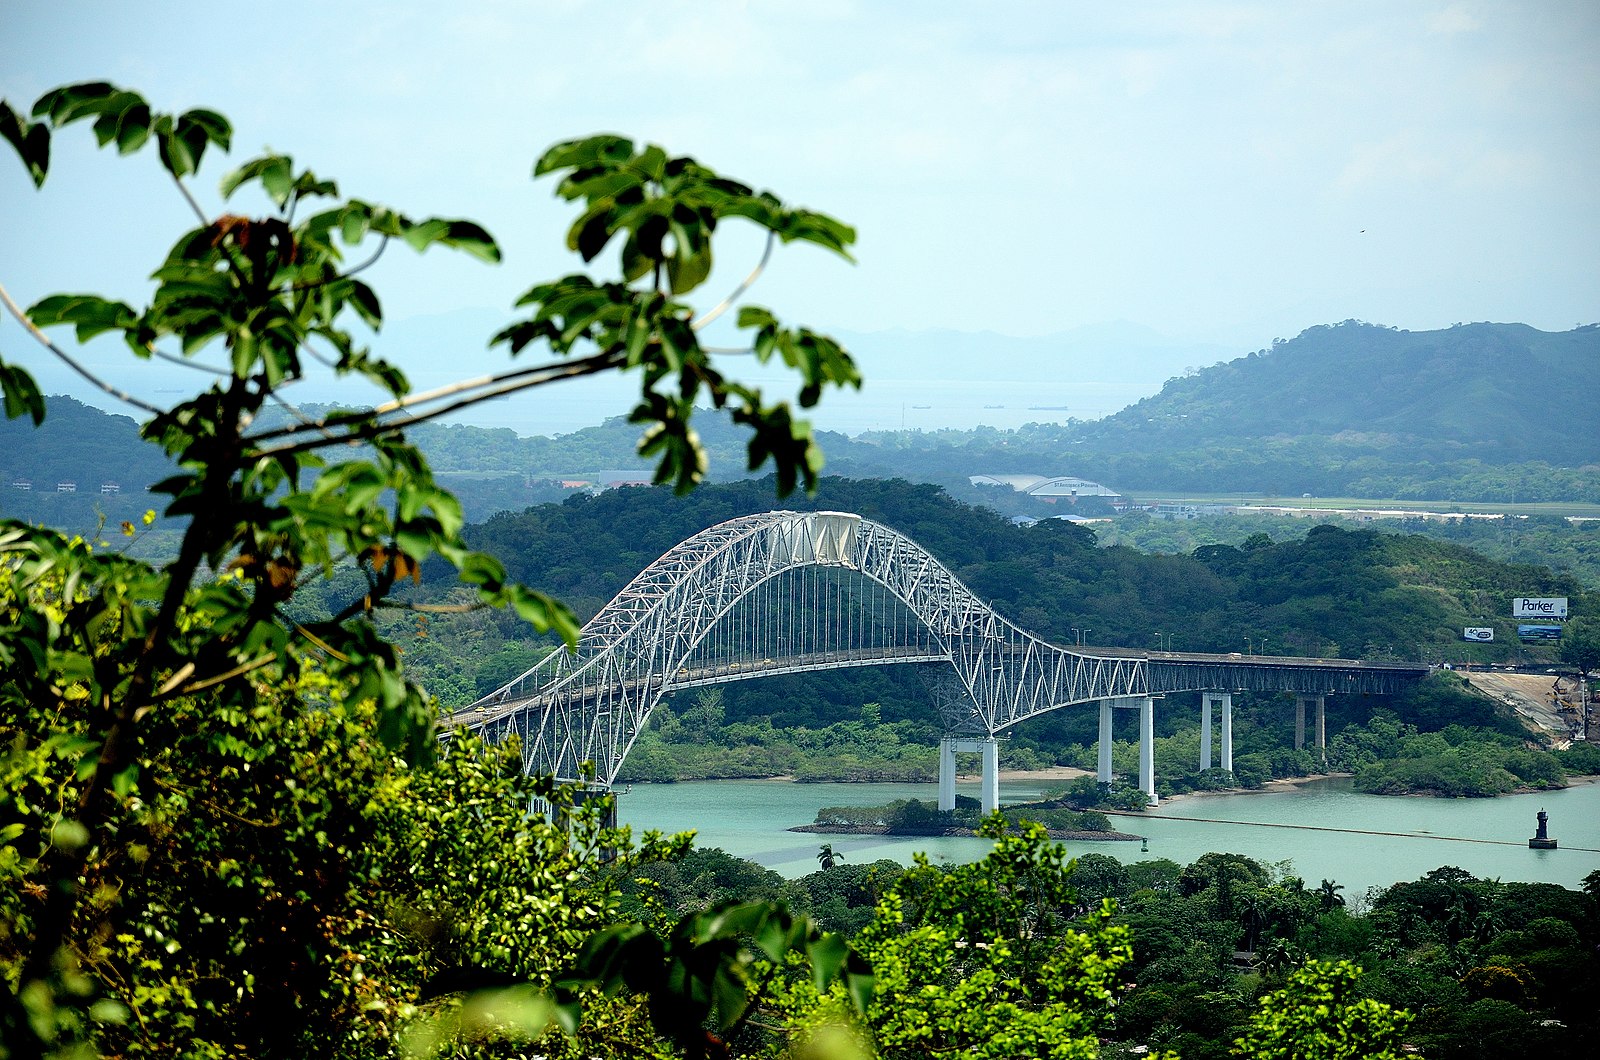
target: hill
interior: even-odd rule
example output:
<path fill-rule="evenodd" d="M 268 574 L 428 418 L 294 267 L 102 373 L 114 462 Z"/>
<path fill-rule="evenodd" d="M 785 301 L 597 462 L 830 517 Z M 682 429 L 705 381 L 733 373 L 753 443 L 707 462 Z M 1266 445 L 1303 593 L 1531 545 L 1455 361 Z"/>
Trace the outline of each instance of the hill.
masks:
<path fill-rule="evenodd" d="M 1010 431 L 996 428 L 820 433 L 830 473 L 856 478 L 902 478 L 941 485 L 959 497 L 1028 512 L 1030 501 L 969 488 L 969 475 L 1014 472 L 1083 476 L 1134 496 L 1143 491 L 1334 496 L 1465 502 L 1600 501 L 1600 403 L 1582 398 L 1600 391 L 1600 324 L 1552 334 L 1519 324 L 1469 324 L 1438 331 L 1411 332 L 1351 321 L 1311 328 L 1292 340 L 1170 379 L 1159 393 L 1102 420 L 1028 424 Z M 152 449 L 135 443 L 137 427 L 128 417 L 106 415 L 69 398 L 53 397 L 45 427 L 0 422 L 0 513 L 62 525 L 91 526 L 99 511 L 116 521 L 151 506 L 141 487 L 169 473 Z M 639 429 L 619 417 L 568 434 L 527 437 L 508 429 L 425 423 L 411 432 L 474 519 L 561 498 L 564 481 L 608 482 L 649 477 L 649 467 L 635 455 Z M 962 363 L 955 347 L 926 336 L 877 336 L 881 367 L 905 364 L 916 342 L 929 342 L 926 372 L 1017 374 L 1017 364 Z M 1071 390 L 1091 338 L 1083 337 L 1068 359 L 1063 336 L 1017 345 L 1019 361 L 1053 393 Z M 697 425 L 710 453 L 712 480 L 745 477 L 744 439 L 725 419 L 706 415 Z M 80 493 L 55 495 L 57 481 L 76 481 Z M 122 497 L 97 492 L 110 481 L 122 485 Z M 32 493 L 10 488 L 13 481 L 31 481 Z"/>
<path fill-rule="evenodd" d="M 1187 555 L 1146 555 L 1124 547 L 1099 548 L 1093 531 L 1057 520 L 1019 528 L 989 510 L 958 503 L 932 486 L 893 481 L 826 480 L 813 498 L 789 497 L 783 507 L 854 511 L 892 526 L 921 543 L 1009 619 L 1057 643 L 1072 643 L 1085 628 L 1092 644 L 1150 648 L 1159 629 L 1178 650 L 1216 652 L 1266 650 L 1275 654 L 1438 659 L 1459 645 L 1462 626 L 1496 626 L 1497 642 L 1481 646 L 1480 661 L 1503 661 L 1520 650 L 1505 614 L 1514 595 L 1569 596 L 1575 613 L 1588 614 L 1598 605 L 1576 580 L 1541 567 L 1496 562 L 1460 545 L 1417 537 L 1319 527 L 1297 540 L 1274 543 L 1263 533 L 1236 546 L 1208 544 Z M 583 619 L 592 615 L 636 573 L 681 539 L 723 520 L 774 507 L 769 483 L 744 482 L 706 486 L 685 498 L 660 489 L 628 488 L 496 516 L 469 530 L 472 543 L 501 557 L 512 576 L 563 597 Z M 525 630 L 475 614 L 458 622 L 438 619 L 412 648 L 411 663 L 434 667 L 441 683 L 430 688 L 452 705 L 494 687 L 526 666 Z M 825 680 L 814 679 L 790 690 L 797 703 L 833 699 Z M 427 569 L 420 592 L 445 595 L 454 582 L 441 570 Z M 881 690 L 858 702 L 898 698 Z M 462 659 L 474 659 L 477 673 L 462 673 Z M 1553 658 L 1550 649 L 1534 649 L 1529 658 Z M 858 680 L 881 682 L 875 672 Z"/>
<path fill-rule="evenodd" d="M 1147 448 L 1188 449 L 1205 445 L 1307 438 L 1433 459 L 1473 458 L 1492 465 L 1543 460 L 1561 466 L 1600 462 L 1600 404 L 1583 398 L 1600 388 L 1600 324 L 1561 333 L 1546 333 L 1521 324 L 1467 324 L 1440 331 L 1410 332 L 1349 321 L 1310 328 L 1291 341 L 1168 382 L 1158 394 L 1077 432 L 1086 445 L 1103 450 Z"/>

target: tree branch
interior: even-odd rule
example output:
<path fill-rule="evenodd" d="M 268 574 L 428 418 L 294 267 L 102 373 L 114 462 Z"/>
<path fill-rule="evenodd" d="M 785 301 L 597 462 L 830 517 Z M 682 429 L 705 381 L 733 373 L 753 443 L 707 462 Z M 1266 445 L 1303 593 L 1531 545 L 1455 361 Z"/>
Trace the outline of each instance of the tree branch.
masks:
<path fill-rule="evenodd" d="M 691 323 L 691 329 L 697 332 L 719 317 L 735 304 L 736 300 L 748 290 L 760 276 L 768 263 L 776 241 L 775 233 L 769 229 L 763 253 L 756 266 L 740 285 L 719 303 Z"/>
<path fill-rule="evenodd" d="M 277 660 L 279 656 L 275 653 L 269 653 L 249 662 L 238 665 L 224 672 L 179 688 L 169 687 L 174 683 L 169 681 L 151 702 L 188 695 L 212 687 L 261 668 Z M 193 673 L 193 663 L 186 665 L 185 669 Z"/>
<path fill-rule="evenodd" d="M 51 341 L 14 302 L 3 284 L 0 284 L 0 300 L 11 314 L 37 341 L 61 360 L 77 374 L 105 393 L 154 416 L 163 413 L 163 409 L 133 396 L 100 379 Z"/>
<path fill-rule="evenodd" d="M 578 360 L 557 363 L 462 382 L 427 394 L 384 404 L 363 414 L 364 422 L 340 435 L 260 449 L 254 455 L 258 457 L 271 457 L 308 451 L 334 444 L 359 442 L 390 431 L 429 421 L 466 407 L 560 380 L 595 374 L 622 366 L 625 360 L 621 351 L 608 351 Z M 247 438 L 249 442 L 296 435 L 311 429 L 337 428 L 343 425 L 323 419 L 310 424 L 278 428 Z M 412 415 L 408 409 L 474 390 L 479 392 L 427 412 Z M 402 410 L 407 412 L 406 419 L 382 422 L 380 418 Z"/>

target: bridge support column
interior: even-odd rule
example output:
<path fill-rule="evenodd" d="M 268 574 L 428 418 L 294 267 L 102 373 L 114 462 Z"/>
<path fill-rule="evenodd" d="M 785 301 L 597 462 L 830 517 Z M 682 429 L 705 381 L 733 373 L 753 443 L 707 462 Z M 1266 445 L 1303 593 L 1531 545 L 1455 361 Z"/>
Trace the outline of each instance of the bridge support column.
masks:
<path fill-rule="evenodd" d="M 1153 697 L 1145 696 L 1140 698 L 1139 706 L 1140 714 L 1139 779 L 1140 788 L 1146 793 L 1150 805 L 1156 805 L 1159 801 L 1155 789 L 1153 749 L 1154 735 L 1153 731 L 1154 701 Z"/>
<path fill-rule="evenodd" d="M 1301 749 L 1305 746 L 1306 710 L 1308 704 L 1315 706 L 1313 739 L 1315 747 L 1326 752 L 1325 695 L 1296 694 L 1296 720 L 1295 743 L 1296 749 Z"/>
<path fill-rule="evenodd" d="M 1113 700 L 1103 699 L 1099 701 L 1100 714 L 1099 719 L 1098 760 L 1097 781 L 1102 784 L 1110 784 L 1112 780 L 1112 764 Z"/>
<path fill-rule="evenodd" d="M 939 810 L 953 810 L 956 805 L 955 781 L 957 752 L 977 752 L 981 754 L 980 804 L 985 815 L 998 808 L 998 740 L 992 736 L 981 738 L 946 736 L 940 740 Z"/>
<path fill-rule="evenodd" d="M 1220 767 L 1231 772 L 1232 768 L 1232 693 L 1204 692 L 1202 698 L 1200 769 L 1205 770 L 1213 767 L 1213 706 L 1221 706 L 1220 727 L 1220 738 L 1221 742 Z"/>
<path fill-rule="evenodd" d="M 991 736 L 982 741 L 982 770 L 981 805 L 983 814 L 991 813 L 998 809 L 999 802 L 998 789 L 998 740 Z"/>
<path fill-rule="evenodd" d="M 939 760 L 939 784 L 938 809 L 942 811 L 954 810 L 956 803 L 955 780 L 956 773 L 955 742 L 952 737 L 945 737 L 940 741 Z"/>
<path fill-rule="evenodd" d="M 1231 773 L 1233 769 L 1232 718 L 1232 693 L 1223 693 L 1219 695 L 1222 707 L 1221 730 L 1220 768 Z"/>

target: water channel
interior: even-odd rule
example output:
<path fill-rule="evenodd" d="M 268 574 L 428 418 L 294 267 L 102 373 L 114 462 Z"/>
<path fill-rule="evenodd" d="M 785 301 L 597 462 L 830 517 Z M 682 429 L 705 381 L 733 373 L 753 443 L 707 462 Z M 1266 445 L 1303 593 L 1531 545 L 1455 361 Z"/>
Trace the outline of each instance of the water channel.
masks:
<path fill-rule="evenodd" d="M 1127 862 L 1166 857 L 1185 865 L 1208 851 L 1234 851 L 1264 862 L 1292 861 L 1294 871 L 1315 886 L 1324 877 L 1343 884 L 1347 895 L 1360 896 L 1370 887 L 1415 879 L 1439 865 L 1455 865 L 1481 878 L 1556 883 L 1573 889 L 1600 864 L 1600 784 L 1578 784 L 1564 790 L 1481 799 L 1400 798 L 1365 795 L 1353 791 L 1349 779 L 1314 781 L 1289 791 L 1171 799 L 1147 815 L 1113 818 L 1116 829 L 1148 837 L 1148 853 L 1136 842 L 1074 842 L 1067 845 L 1072 854 L 1105 853 Z M 958 863 L 981 859 L 990 844 L 975 838 L 820 835 L 787 831 L 793 826 L 811 823 L 821 806 L 877 805 L 901 798 L 937 799 L 936 784 L 803 784 L 760 779 L 635 785 L 619 799 L 619 819 L 637 830 L 697 831 L 697 847 L 718 847 L 793 878 L 816 870 L 818 845 L 827 840 L 853 864 L 886 858 L 906 864 L 920 850 L 936 862 Z M 1527 849 L 1541 807 L 1550 814 L 1550 833 L 1561 845 L 1555 852 Z M 1001 783 L 1002 802 L 1028 801 L 1041 793 L 1039 782 Z M 976 784 L 964 788 L 962 793 L 977 796 Z"/>

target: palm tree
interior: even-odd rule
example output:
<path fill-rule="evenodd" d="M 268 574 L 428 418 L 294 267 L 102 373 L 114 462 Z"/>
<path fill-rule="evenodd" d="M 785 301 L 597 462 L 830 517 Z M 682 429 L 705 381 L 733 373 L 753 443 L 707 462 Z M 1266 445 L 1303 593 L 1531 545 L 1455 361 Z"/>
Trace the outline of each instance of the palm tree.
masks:
<path fill-rule="evenodd" d="M 1249 892 L 1240 903 L 1241 913 L 1241 922 L 1244 932 L 1244 949 L 1253 952 L 1270 922 L 1270 911 L 1267 903 L 1259 892 Z"/>
<path fill-rule="evenodd" d="M 844 861 L 845 859 L 842 853 L 835 853 L 830 843 L 824 843 L 816 857 L 823 870 L 832 869 L 836 864 Z"/>
<path fill-rule="evenodd" d="M 1305 954 L 1292 944 L 1281 938 L 1274 938 L 1266 943 L 1260 950 L 1260 966 L 1264 972 L 1270 974 L 1286 970 L 1301 963 L 1304 959 Z"/>
<path fill-rule="evenodd" d="M 1324 913 L 1328 912 L 1335 906 L 1345 906 L 1345 898 L 1337 892 L 1344 890 L 1343 886 L 1325 878 L 1324 877 L 1318 890 Z"/>

